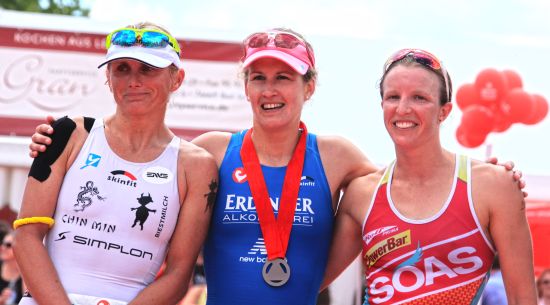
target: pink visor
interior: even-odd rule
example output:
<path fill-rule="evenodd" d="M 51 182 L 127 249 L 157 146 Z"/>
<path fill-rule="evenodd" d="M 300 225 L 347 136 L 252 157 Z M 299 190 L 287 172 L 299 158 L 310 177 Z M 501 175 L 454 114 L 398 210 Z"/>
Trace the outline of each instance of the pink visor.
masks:
<path fill-rule="evenodd" d="M 245 55 L 243 61 L 243 67 L 247 67 L 253 62 L 258 59 L 267 57 L 281 60 L 287 64 L 297 72 L 302 75 L 306 74 L 310 67 L 315 67 L 315 61 L 313 52 L 302 39 L 288 32 L 272 31 L 252 34 L 244 41 Z"/>

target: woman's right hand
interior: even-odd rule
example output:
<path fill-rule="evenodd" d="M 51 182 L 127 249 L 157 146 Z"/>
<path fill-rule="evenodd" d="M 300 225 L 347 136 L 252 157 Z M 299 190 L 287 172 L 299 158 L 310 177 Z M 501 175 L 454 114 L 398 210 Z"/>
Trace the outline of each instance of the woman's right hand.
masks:
<path fill-rule="evenodd" d="M 40 152 L 44 152 L 49 144 L 51 144 L 51 139 L 49 135 L 53 134 L 54 131 L 51 125 L 55 120 L 53 116 L 46 116 L 46 122 L 48 123 L 41 124 L 36 127 L 35 132 L 31 137 L 32 142 L 30 143 L 29 148 L 30 149 L 29 156 L 32 158 L 36 158 Z"/>

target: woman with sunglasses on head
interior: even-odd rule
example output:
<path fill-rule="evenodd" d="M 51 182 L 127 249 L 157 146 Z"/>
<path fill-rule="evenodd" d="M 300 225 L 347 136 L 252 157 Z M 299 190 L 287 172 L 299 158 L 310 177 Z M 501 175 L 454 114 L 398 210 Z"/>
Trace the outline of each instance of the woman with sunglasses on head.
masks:
<path fill-rule="evenodd" d="M 536 304 L 531 239 L 525 215 L 523 196 L 505 169 L 458 155 L 443 148 L 440 142 L 439 129 L 451 111 L 452 85 L 448 74 L 435 56 L 423 50 L 406 49 L 398 52 L 386 62 L 380 84 L 381 103 L 385 126 L 394 143 L 396 160 L 385 169 L 351 182 L 343 197 L 335 230 L 334 246 L 327 271 L 328 279 L 335 277 L 347 262 L 353 259 L 361 250 L 366 274 L 366 291 L 365 304 L 477 304 L 486 281 L 496 252 L 498 252 L 509 304 Z"/>
<path fill-rule="evenodd" d="M 376 169 L 357 148 L 348 141 L 338 137 L 318 136 L 309 132 L 301 119 L 303 106 L 315 92 L 316 84 L 315 58 L 311 46 L 299 34 L 287 29 L 274 29 L 250 35 L 244 42 L 243 71 L 245 92 L 253 112 L 253 127 L 247 130 L 233 134 L 212 131 L 200 136 L 193 141 L 213 154 L 219 166 L 220 186 L 204 251 L 204 263 L 208 290 L 207 305 L 280 304 L 315 304 L 326 264 L 336 207 L 341 189 L 354 178 L 372 172 Z"/>
<path fill-rule="evenodd" d="M 65 118 L 54 123 L 56 133 L 49 149 L 35 160 L 30 171 L 18 220 L 13 223 L 16 230 L 15 253 L 29 292 L 19 304 L 175 304 L 182 298 L 193 271 L 194 264 L 206 234 L 211 213 L 209 198 L 215 197 L 217 181 L 217 166 L 212 156 L 203 149 L 176 137 L 163 122 L 170 95 L 179 88 L 184 78 L 177 41 L 165 30 L 151 23 L 141 23 L 112 32 L 107 38 L 107 57 L 100 67 L 105 65 L 107 82 L 116 103 L 116 112 L 103 119 L 79 118 L 73 120 Z M 161 276 L 154 279 L 165 260 L 166 266 Z"/>

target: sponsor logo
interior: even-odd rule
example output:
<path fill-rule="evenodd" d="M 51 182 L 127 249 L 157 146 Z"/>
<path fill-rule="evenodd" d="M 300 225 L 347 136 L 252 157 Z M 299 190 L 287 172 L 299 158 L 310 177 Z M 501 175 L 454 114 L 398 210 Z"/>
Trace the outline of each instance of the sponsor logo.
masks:
<path fill-rule="evenodd" d="M 67 238 L 66 235 L 66 234 L 70 232 L 71 231 L 64 231 L 66 232 L 62 232 L 58 233 L 58 238 L 53 241 L 59 241 L 63 240 Z"/>
<path fill-rule="evenodd" d="M 168 196 L 164 196 L 162 203 L 161 214 L 161 215 L 155 236 L 155 237 L 159 238 L 163 230 L 164 225 L 166 220 L 168 205 L 169 201 L 168 200 Z"/>
<path fill-rule="evenodd" d="M 377 243 L 370 248 L 366 253 L 364 257 L 367 261 L 367 266 L 370 267 L 374 265 L 381 257 L 396 250 L 405 246 L 410 245 L 411 239 L 410 230 L 406 230 L 406 231 L 396 234 L 388 238 Z"/>
<path fill-rule="evenodd" d="M 243 168 L 241 167 L 239 167 L 234 170 L 232 174 L 233 181 L 237 183 L 243 183 L 247 181 L 247 175 Z"/>
<path fill-rule="evenodd" d="M 240 196 L 233 194 L 228 194 L 226 198 L 224 210 L 224 215 L 222 221 L 225 224 L 247 223 L 254 224 L 258 224 L 258 217 L 252 196 Z M 313 203 L 311 199 L 303 197 L 305 198 L 297 198 L 297 202 L 293 221 L 293 225 L 312 226 L 314 221 L 315 212 L 313 208 Z M 277 197 L 275 198 L 270 198 L 271 205 L 276 215 L 278 212 L 280 199 Z"/>
<path fill-rule="evenodd" d="M 147 259 L 152 260 L 154 255 L 150 252 L 142 249 L 132 248 L 125 245 L 97 239 L 89 238 L 85 236 L 77 235 L 72 236 L 72 239 L 68 239 L 66 235 L 69 235 L 70 231 L 58 233 L 59 238 L 54 241 L 70 240 L 73 244 L 97 249 L 107 251 L 110 253 L 119 253 L 119 254 L 131 256 L 142 259 Z"/>
<path fill-rule="evenodd" d="M 378 228 L 369 232 L 365 235 L 363 236 L 363 240 L 365 241 L 367 245 L 371 242 L 374 237 L 381 234 L 385 235 L 398 231 L 398 227 L 396 226 L 388 226 L 384 227 Z"/>
<path fill-rule="evenodd" d="M 314 178 L 307 176 L 303 176 L 301 177 L 300 186 L 304 187 L 306 186 L 313 187 L 315 186 L 315 182 Z"/>
<path fill-rule="evenodd" d="M 97 187 L 95 187 L 93 181 L 87 181 L 86 185 L 80 187 L 81 191 L 77 194 L 76 204 L 74 204 L 73 209 L 78 212 L 83 211 L 89 206 L 93 203 L 93 197 L 98 197 L 96 198 L 103 202 L 106 198 L 99 195 L 99 191 Z"/>
<path fill-rule="evenodd" d="M 85 162 L 85 163 L 86 164 L 79 169 L 83 169 L 89 166 L 97 167 L 101 159 L 101 156 L 97 155 L 98 154 L 89 153 Z"/>
<path fill-rule="evenodd" d="M 129 172 L 122 170 L 116 170 L 109 172 L 112 174 L 107 177 L 107 180 L 116 183 L 133 187 L 135 188 L 137 184 L 137 179 L 134 175 Z"/>
<path fill-rule="evenodd" d="M 255 242 L 250 249 L 247 254 L 249 255 L 245 256 L 240 256 L 239 258 L 239 262 L 244 263 L 265 263 L 267 258 L 267 251 L 265 247 L 265 243 L 263 237 L 259 237 Z"/>
<path fill-rule="evenodd" d="M 400 302 L 418 294 L 427 292 L 430 287 L 435 284 L 450 286 L 464 282 L 474 278 L 486 272 L 480 270 L 483 266 L 483 262 L 480 257 L 476 255 L 476 249 L 472 247 L 467 246 L 455 249 L 451 251 L 445 256 L 437 258 L 426 254 L 419 246 L 410 258 L 397 266 L 391 276 L 382 275 L 373 277 L 368 279 L 367 289 L 368 297 L 368 304 L 378 304 L 386 302 L 392 303 L 396 302 Z"/>
<path fill-rule="evenodd" d="M 146 197 L 142 192 L 141 195 L 137 200 L 140 206 L 138 207 L 131 208 L 131 211 L 136 211 L 135 213 L 135 217 L 133 225 L 130 227 L 134 228 L 138 222 L 141 230 L 142 232 L 143 230 L 143 226 L 145 222 L 148 218 L 150 212 L 156 213 L 156 208 L 155 210 L 147 208 L 146 205 L 150 204 L 150 203 L 154 202 L 152 198 L 149 193 Z"/>
<path fill-rule="evenodd" d="M 145 170 L 142 175 L 142 178 L 146 181 L 150 183 L 157 184 L 164 184 L 169 182 L 172 181 L 174 174 L 168 169 L 164 167 L 156 166 L 155 167 L 151 167 Z"/>
<path fill-rule="evenodd" d="M 267 251 L 265 245 L 264 239 L 262 238 L 258 238 L 258 239 L 251 248 L 248 253 L 249 254 L 257 254 L 259 253 L 263 255 L 267 255 Z"/>

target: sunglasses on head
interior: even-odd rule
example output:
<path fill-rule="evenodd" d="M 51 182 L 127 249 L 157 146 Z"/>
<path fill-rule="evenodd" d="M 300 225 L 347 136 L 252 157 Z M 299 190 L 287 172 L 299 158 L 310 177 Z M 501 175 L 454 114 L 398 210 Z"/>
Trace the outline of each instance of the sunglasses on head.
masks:
<path fill-rule="evenodd" d="M 170 45 L 175 52 L 179 55 L 181 50 L 176 39 L 167 33 L 159 30 L 149 29 L 122 28 L 114 31 L 109 34 L 106 39 L 106 47 L 108 50 L 111 44 L 126 47 L 137 45 L 149 48 L 163 48 Z"/>
<path fill-rule="evenodd" d="M 284 32 L 275 31 L 271 32 L 264 32 L 254 33 L 244 40 L 245 52 L 247 54 L 249 49 L 262 48 L 267 48 L 272 47 L 292 50 L 301 46 L 305 49 L 308 58 L 312 66 L 316 65 L 313 55 L 313 51 L 304 40 L 297 36 L 288 32 Z M 245 53 L 245 58 L 247 55 Z"/>
<path fill-rule="evenodd" d="M 405 58 L 410 58 L 416 62 L 433 70 L 441 72 L 445 82 L 445 90 L 448 100 L 450 101 L 449 87 L 447 77 L 447 73 L 440 60 L 432 54 L 426 51 L 419 49 L 402 49 L 397 52 L 389 58 L 386 62 L 384 66 L 384 73 L 386 73 L 392 64 Z"/>

